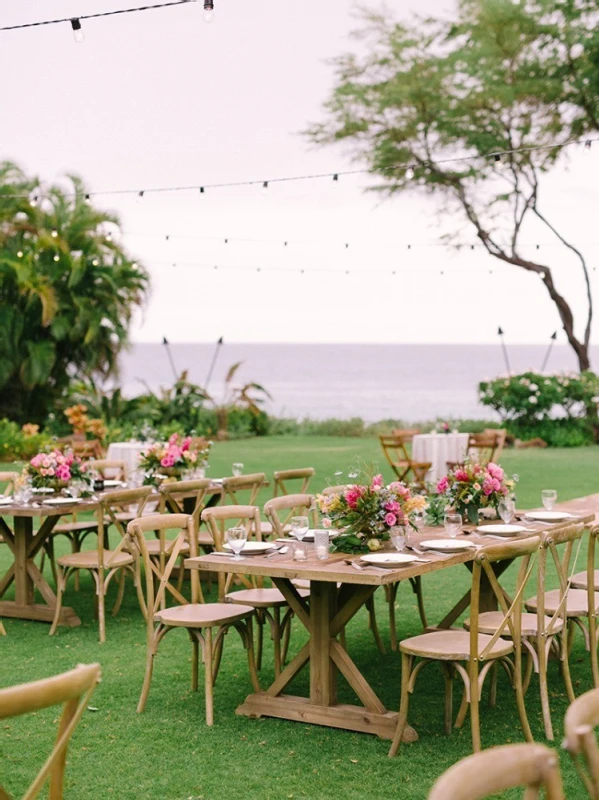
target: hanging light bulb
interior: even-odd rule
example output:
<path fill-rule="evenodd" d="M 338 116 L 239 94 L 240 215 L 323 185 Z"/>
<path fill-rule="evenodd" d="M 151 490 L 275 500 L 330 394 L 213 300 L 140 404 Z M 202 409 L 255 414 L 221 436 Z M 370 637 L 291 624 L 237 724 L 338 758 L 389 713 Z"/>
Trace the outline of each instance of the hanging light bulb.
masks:
<path fill-rule="evenodd" d="M 37 207 L 39 200 L 38 195 L 33 195 L 30 199 L 29 203 L 32 208 L 33 208 Z"/>
<path fill-rule="evenodd" d="M 203 186 L 199 188 L 200 197 L 204 195 L 205 193 L 205 189 Z"/>
<path fill-rule="evenodd" d="M 60 256 L 57 254 L 55 254 L 53 258 L 54 261 L 57 262 L 60 260 Z"/>
<path fill-rule="evenodd" d="M 139 203 L 143 199 L 144 195 L 144 191 L 142 190 L 138 192 L 138 193 L 136 201 Z"/>
<path fill-rule="evenodd" d="M 585 152 L 590 153 L 592 145 L 592 141 L 591 140 L 587 140 L 584 145 L 584 148 Z"/>
<path fill-rule="evenodd" d="M 94 266 L 98 266 L 99 264 L 99 260 L 96 258 L 95 257 L 92 261 L 92 265 Z"/>
<path fill-rule="evenodd" d="M 81 23 L 78 18 L 74 18 L 70 20 L 71 28 L 72 26 L 73 36 L 76 43 L 82 43 L 85 39 L 85 35 L 82 29 Z"/>
<path fill-rule="evenodd" d="M 22 258 L 23 256 L 23 252 L 24 251 L 21 250 L 17 251 L 17 256 L 18 258 Z"/>
<path fill-rule="evenodd" d="M 268 188 L 268 181 L 264 181 L 262 187 L 262 194 L 267 194 Z"/>
<path fill-rule="evenodd" d="M 132 269 L 136 270 L 138 267 L 138 266 L 137 262 L 133 262 L 131 265 Z"/>
<path fill-rule="evenodd" d="M 91 205 L 91 199 L 89 194 L 85 194 L 84 201 L 87 206 Z"/>
<path fill-rule="evenodd" d="M 214 18 L 214 5 L 213 0 L 204 0 L 203 7 L 204 8 L 203 15 L 203 19 L 205 23 L 211 23 Z"/>
<path fill-rule="evenodd" d="M 412 180 L 414 176 L 414 172 L 413 168 L 409 167 L 406 170 L 405 174 L 405 178 L 408 180 Z"/>
<path fill-rule="evenodd" d="M 339 176 L 338 174 L 334 174 L 332 179 L 333 181 L 333 186 L 336 187 L 338 186 L 339 182 Z"/>
<path fill-rule="evenodd" d="M 111 231 L 107 232 L 106 237 L 105 237 L 107 242 L 112 242 L 113 238 Z"/>
<path fill-rule="evenodd" d="M 502 170 L 504 166 L 504 163 L 502 162 L 501 155 L 499 154 L 495 154 L 494 157 L 495 165 L 498 170 Z"/>
<path fill-rule="evenodd" d="M 51 233 L 52 238 L 57 238 L 58 236 L 58 231 L 55 229 L 53 229 Z"/>

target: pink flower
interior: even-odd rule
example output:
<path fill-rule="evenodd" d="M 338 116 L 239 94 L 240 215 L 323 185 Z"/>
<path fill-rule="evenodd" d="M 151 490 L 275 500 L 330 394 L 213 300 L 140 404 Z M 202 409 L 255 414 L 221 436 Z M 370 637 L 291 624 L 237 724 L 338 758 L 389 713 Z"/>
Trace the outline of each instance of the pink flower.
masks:
<path fill-rule="evenodd" d="M 183 452 L 188 451 L 191 443 L 191 436 L 190 438 L 189 436 L 182 440 L 181 449 Z"/>
<path fill-rule="evenodd" d="M 71 472 L 68 466 L 64 464 L 60 464 L 56 469 L 56 476 L 59 480 L 66 481 L 71 480 Z"/>
<path fill-rule="evenodd" d="M 389 502 L 384 505 L 384 509 L 388 512 L 398 514 L 396 513 L 400 512 L 401 508 L 400 504 L 396 501 L 392 501 L 390 502 Z"/>
<path fill-rule="evenodd" d="M 382 487 L 384 482 L 382 474 L 377 474 L 379 475 L 374 476 L 371 483 L 371 488 L 380 487 Z"/>
<path fill-rule="evenodd" d="M 449 481 L 447 476 L 445 476 L 438 482 L 437 487 L 437 493 L 444 493 L 447 489 L 449 485 Z"/>
<path fill-rule="evenodd" d="M 31 466 L 32 466 L 36 469 L 40 467 L 42 460 L 42 454 L 38 454 L 32 458 L 30 462 Z"/>
<path fill-rule="evenodd" d="M 162 467 L 169 468 L 173 466 L 174 466 L 175 460 L 173 456 L 169 454 L 167 454 L 161 459 L 160 463 Z"/>
<path fill-rule="evenodd" d="M 491 495 L 494 492 L 498 492 L 502 489 L 500 481 L 494 478 L 487 478 L 483 484 L 483 493 L 487 496 Z"/>
<path fill-rule="evenodd" d="M 496 464 L 491 461 L 487 466 L 487 470 L 490 476 L 500 481 L 504 479 L 505 474 L 503 468 Z"/>
<path fill-rule="evenodd" d="M 40 470 L 40 474 L 43 476 L 47 476 L 48 472 L 47 469 L 46 469 L 42 467 Z"/>
<path fill-rule="evenodd" d="M 349 489 L 345 494 L 345 499 L 351 509 L 356 509 L 358 501 L 362 495 L 362 490 L 359 486 L 354 486 Z"/>
<path fill-rule="evenodd" d="M 468 482 L 469 478 L 469 477 L 466 471 L 462 469 L 458 468 L 455 472 L 454 475 L 456 480 L 462 482 Z"/>
<path fill-rule="evenodd" d="M 322 524 L 323 528 L 327 529 L 331 527 L 331 521 L 330 519 L 325 517 L 325 518 L 322 519 Z"/>
<path fill-rule="evenodd" d="M 170 436 L 168 440 L 168 444 L 171 445 L 176 444 L 178 441 L 179 437 L 177 433 L 175 433 Z"/>
<path fill-rule="evenodd" d="M 53 476 L 55 475 L 55 471 L 53 467 L 51 467 L 46 470 L 48 476 Z"/>
<path fill-rule="evenodd" d="M 397 517 L 395 514 L 391 513 L 387 513 L 385 516 L 385 524 L 390 527 L 394 526 L 397 522 Z"/>

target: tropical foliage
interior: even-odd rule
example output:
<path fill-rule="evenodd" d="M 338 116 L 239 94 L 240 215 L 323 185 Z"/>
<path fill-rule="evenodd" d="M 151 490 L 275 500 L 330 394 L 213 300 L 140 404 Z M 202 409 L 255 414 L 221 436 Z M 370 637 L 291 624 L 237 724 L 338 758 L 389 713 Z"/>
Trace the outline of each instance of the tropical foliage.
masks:
<path fill-rule="evenodd" d="M 74 375 L 109 375 L 115 372 L 118 353 L 127 342 L 129 324 L 134 310 L 142 303 L 148 284 L 148 275 L 113 238 L 118 231 L 118 218 L 94 208 L 83 184 L 77 177 L 70 176 L 66 186 L 41 186 L 36 178 L 29 178 L 12 163 L 4 162 L 0 168 L 0 414 L 21 422 L 43 422 L 49 410 L 65 390 Z"/>

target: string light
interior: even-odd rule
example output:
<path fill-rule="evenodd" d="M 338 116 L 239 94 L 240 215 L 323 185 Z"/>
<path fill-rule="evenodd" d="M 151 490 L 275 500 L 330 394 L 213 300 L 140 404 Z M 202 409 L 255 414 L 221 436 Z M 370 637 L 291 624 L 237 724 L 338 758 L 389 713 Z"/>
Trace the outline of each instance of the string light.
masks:
<path fill-rule="evenodd" d="M 85 194 L 84 201 L 87 206 L 91 205 L 91 198 L 89 194 Z"/>
<path fill-rule="evenodd" d="M 57 254 L 55 254 L 53 258 L 54 262 L 58 262 L 60 260 L 60 256 Z"/>
<path fill-rule="evenodd" d="M 199 188 L 200 197 L 205 194 L 205 190 L 203 186 Z"/>
<path fill-rule="evenodd" d="M 38 197 L 37 195 L 33 195 L 30 199 L 30 206 L 33 208 L 37 207 L 39 198 Z"/>
<path fill-rule="evenodd" d="M 212 0 L 204 0 L 203 7 L 204 11 L 203 12 L 203 19 L 205 23 L 211 23 L 214 18 L 214 4 Z"/>
<path fill-rule="evenodd" d="M 58 231 L 54 229 L 51 233 L 52 238 L 57 238 L 58 236 Z"/>
<path fill-rule="evenodd" d="M 24 251 L 21 250 L 17 251 L 17 256 L 18 258 L 22 258 L 23 256 L 23 252 Z"/>
<path fill-rule="evenodd" d="M 590 152 L 591 150 L 592 144 L 592 140 L 586 140 L 584 144 L 584 148 L 586 152 Z"/>
<path fill-rule="evenodd" d="M 268 188 L 268 181 L 264 181 L 262 185 L 262 194 L 267 194 Z"/>
<path fill-rule="evenodd" d="M 105 237 L 107 242 L 112 242 L 113 238 L 111 231 L 107 232 L 106 237 Z"/>
<path fill-rule="evenodd" d="M 85 35 L 82 29 L 81 23 L 79 18 L 72 18 L 70 22 L 73 33 L 73 37 L 76 43 L 82 43 L 85 39 Z"/>
<path fill-rule="evenodd" d="M 499 154 L 495 154 L 494 159 L 496 168 L 499 170 L 503 169 L 504 165 L 501 159 L 501 155 Z"/>
<path fill-rule="evenodd" d="M 414 176 L 414 171 L 412 167 L 408 167 L 405 172 L 405 176 L 407 180 L 412 180 Z"/>
<path fill-rule="evenodd" d="M 334 187 L 337 187 L 339 182 L 339 177 L 338 173 L 334 173 L 332 178 Z"/>

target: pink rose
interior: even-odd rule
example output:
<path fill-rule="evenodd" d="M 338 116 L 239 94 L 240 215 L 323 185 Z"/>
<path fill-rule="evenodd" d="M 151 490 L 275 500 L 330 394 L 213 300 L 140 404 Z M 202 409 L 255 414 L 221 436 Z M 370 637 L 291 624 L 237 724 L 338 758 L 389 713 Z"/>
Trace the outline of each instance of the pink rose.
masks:
<path fill-rule="evenodd" d="M 447 476 L 445 476 L 438 482 L 437 487 L 437 493 L 443 493 L 447 490 L 449 485 L 449 481 Z"/>
<path fill-rule="evenodd" d="M 169 446 L 177 443 L 179 438 L 178 434 L 174 433 L 169 437 L 168 442 Z"/>
<path fill-rule="evenodd" d="M 488 479 L 484 481 L 482 489 L 485 496 L 489 496 L 496 490 L 493 479 Z"/>
<path fill-rule="evenodd" d="M 380 487 L 382 487 L 384 482 L 382 474 L 377 474 L 379 475 L 374 476 L 371 483 L 371 488 Z"/>
<path fill-rule="evenodd" d="M 454 473 L 455 478 L 457 481 L 464 482 L 468 482 L 469 478 L 469 477 L 466 471 L 462 469 L 458 468 Z"/>
<path fill-rule="evenodd" d="M 162 467 L 169 468 L 173 466 L 174 466 L 175 460 L 171 455 L 167 454 L 161 459 L 160 463 Z"/>
<path fill-rule="evenodd" d="M 66 481 L 71 480 L 71 473 L 69 467 L 64 464 L 60 464 L 56 469 L 56 476 L 59 480 Z"/>
<path fill-rule="evenodd" d="M 47 476 L 48 472 L 45 468 L 42 467 L 40 470 L 40 474 L 43 476 Z"/>
<path fill-rule="evenodd" d="M 323 518 L 322 520 L 322 524 L 323 528 L 327 529 L 331 527 L 331 520 L 328 518 Z"/>
<path fill-rule="evenodd" d="M 37 469 L 41 464 L 42 459 L 42 455 L 38 454 L 32 458 L 30 462 L 31 466 L 32 466 Z"/>
<path fill-rule="evenodd" d="M 503 468 L 496 464 L 491 461 L 487 466 L 487 471 L 490 476 L 500 481 L 504 479 L 505 474 Z"/>
<path fill-rule="evenodd" d="M 396 501 L 392 501 L 390 502 L 389 502 L 384 505 L 384 509 L 388 512 L 395 513 L 396 515 L 399 511 L 400 513 L 401 508 L 400 504 Z"/>
<path fill-rule="evenodd" d="M 397 522 L 397 518 L 395 514 L 391 513 L 387 513 L 385 516 L 385 524 L 389 527 L 395 526 Z"/>
<path fill-rule="evenodd" d="M 181 445 L 181 449 L 183 452 L 188 451 L 191 443 L 191 437 L 186 437 L 183 441 Z"/>
<path fill-rule="evenodd" d="M 357 505 L 358 501 L 362 495 L 362 491 L 359 486 L 354 486 L 347 491 L 344 496 L 346 501 L 351 509 L 355 509 Z"/>

